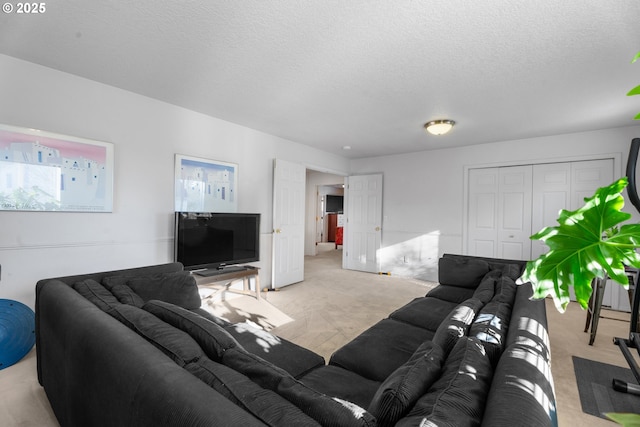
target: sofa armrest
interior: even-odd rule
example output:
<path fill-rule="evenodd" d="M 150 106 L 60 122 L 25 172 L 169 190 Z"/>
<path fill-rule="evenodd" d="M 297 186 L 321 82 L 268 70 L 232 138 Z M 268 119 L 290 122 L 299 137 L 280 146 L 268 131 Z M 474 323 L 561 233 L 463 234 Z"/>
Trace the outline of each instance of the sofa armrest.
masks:
<path fill-rule="evenodd" d="M 183 369 L 141 337 L 85 299 L 61 280 L 51 280 L 39 289 L 37 307 L 39 318 L 38 343 L 38 367 L 40 379 L 55 414 L 61 425 L 124 426 L 144 426 L 173 425 L 190 426 L 223 425 L 231 419 L 237 421 L 238 425 L 264 425 L 256 419 Z"/>

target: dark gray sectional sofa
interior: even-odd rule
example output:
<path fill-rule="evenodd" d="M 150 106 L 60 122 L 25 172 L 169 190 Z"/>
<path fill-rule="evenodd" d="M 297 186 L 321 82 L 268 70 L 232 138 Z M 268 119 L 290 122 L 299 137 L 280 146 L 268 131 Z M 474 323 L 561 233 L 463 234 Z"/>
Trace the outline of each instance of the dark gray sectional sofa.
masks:
<path fill-rule="evenodd" d="M 515 286 L 524 262 L 446 254 L 439 261 L 439 286 L 393 312 L 337 351 L 327 363 L 320 356 L 289 341 L 242 324 L 234 325 L 203 311 L 194 278 L 177 263 L 43 280 L 36 284 L 36 342 L 38 377 L 62 426 L 338 426 L 536 426 L 557 425 L 544 301 L 531 301 L 531 284 Z"/>

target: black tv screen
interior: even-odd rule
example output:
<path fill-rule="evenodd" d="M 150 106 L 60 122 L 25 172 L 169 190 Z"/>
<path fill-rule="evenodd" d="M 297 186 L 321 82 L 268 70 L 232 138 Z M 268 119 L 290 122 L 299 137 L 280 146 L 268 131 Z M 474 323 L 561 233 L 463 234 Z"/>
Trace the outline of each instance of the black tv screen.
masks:
<path fill-rule="evenodd" d="M 343 201 L 344 197 L 339 195 L 326 195 L 326 213 L 343 213 Z"/>
<path fill-rule="evenodd" d="M 259 261 L 259 248 L 260 214 L 244 213 L 209 213 L 175 212 L 175 261 L 181 262 L 187 270 L 206 269 L 218 269 L 228 265 Z"/>

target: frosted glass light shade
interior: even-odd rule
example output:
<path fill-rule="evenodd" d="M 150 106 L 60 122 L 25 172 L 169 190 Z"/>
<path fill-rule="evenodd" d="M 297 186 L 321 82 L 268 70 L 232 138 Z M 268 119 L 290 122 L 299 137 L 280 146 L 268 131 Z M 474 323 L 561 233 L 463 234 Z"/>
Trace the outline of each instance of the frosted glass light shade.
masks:
<path fill-rule="evenodd" d="M 429 122 L 424 125 L 425 130 L 434 135 L 441 135 L 445 134 L 450 131 L 455 123 L 453 120 L 435 120 Z"/>

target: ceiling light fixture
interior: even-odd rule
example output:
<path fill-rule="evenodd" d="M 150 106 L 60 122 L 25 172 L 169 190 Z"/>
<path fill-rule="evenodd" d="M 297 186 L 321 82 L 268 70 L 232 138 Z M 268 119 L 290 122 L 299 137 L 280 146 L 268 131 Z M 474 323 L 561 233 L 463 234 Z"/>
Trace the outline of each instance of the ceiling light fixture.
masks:
<path fill-rule="evenodd" d="M 434 135 L 441 135 L 445 134 L 450 131 L 455 123 L 453 120 L 434 120 L 425 124 L 424 127 L 426 131 Z"/>

